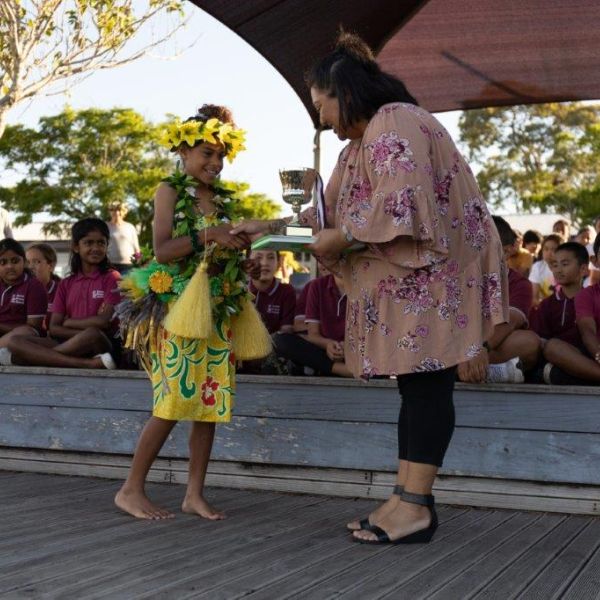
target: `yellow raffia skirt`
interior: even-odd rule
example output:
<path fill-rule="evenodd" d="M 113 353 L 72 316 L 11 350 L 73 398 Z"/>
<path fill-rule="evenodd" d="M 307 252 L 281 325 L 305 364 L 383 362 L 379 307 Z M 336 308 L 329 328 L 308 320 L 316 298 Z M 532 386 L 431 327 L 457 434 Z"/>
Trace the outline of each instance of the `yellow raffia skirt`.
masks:
<path fill-rule="evenodd" d="M 151 378 L 153 390 L 153 415 L 166 420 L 183 420 L 213 422 L 229 422 L 235 393 L 235 359 L 232 349 L 232 334 L 230 324 L 222 321 L 215 325 L 209 339 L 186 339 L 171 333 L 160 327 L 151 345 L 152 373 Z"/>

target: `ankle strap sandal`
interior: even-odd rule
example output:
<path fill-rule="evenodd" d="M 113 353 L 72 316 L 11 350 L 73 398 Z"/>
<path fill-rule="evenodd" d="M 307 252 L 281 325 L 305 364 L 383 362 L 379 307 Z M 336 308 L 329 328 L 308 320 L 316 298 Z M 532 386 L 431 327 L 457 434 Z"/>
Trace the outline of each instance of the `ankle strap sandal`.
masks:
<path fill-rule="evenodd" d="M 364 530 L 371 531 L 374 526 L 370 522 L 368 517 L 359 520 L 359 529 L 348 527 L 347 525 L 346 529 L 351 532 L 360 530 Z M 404 490 L 404 486 L 396 484 L 393 488 L 392 494 L 398 496 L 402 496 Z"/>

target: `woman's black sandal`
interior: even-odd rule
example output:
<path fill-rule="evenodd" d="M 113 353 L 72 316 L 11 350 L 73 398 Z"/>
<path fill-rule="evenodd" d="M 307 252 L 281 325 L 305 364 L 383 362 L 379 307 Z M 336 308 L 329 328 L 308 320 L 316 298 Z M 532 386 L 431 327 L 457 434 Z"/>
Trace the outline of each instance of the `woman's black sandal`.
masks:
<path fill-rule="evenodd" d="M 415 494 L 404 491 L 401 495 L 402 501 L 423 506 L 427 506 L 431 515 L 431 524 L 426 528 L 396 539 L 391 540 L 386 532 L 378 526 L 371 526 L 370 531 L 376 535 L 377 539 L 373 540 L 369 539 L 363 539 L 353 536 L 354 541 L 365 544 L 401 544 L 424 543 L 430 542 L 438 526 L 438 520 L 435 508 L 434 496 Z"/>
<path fill-rule="evenodd" d="M 367 517 L 359 521 L 359 528 L 351 528 L 347 526 L 346 529 L 350 532 L 358 531 L 363 530 L 372 531 L 372 528 L 376 526 L 371 524 L 368 517 Z M 400 485 L 395 485 L 391 494 L 401 496 L 404 490 L 404 486 Z"/>

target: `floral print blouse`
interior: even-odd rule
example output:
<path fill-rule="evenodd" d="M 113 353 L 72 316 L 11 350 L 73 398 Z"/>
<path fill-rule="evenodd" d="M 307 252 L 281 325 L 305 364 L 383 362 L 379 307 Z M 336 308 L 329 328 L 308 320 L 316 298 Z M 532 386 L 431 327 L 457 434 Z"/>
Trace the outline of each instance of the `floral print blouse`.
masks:
<path fill-rule="evenodd" d="M 508 287 L 500 240 L 473 174 L 443 126 L 428 112 L 412 104 L 394 103 L 382 106 L 370 121 L 361 139 L 351 141 L 342 151 L 325 192 L 327 225 L 337 227 L 346 226 L 355 239 L 366 244 L 365 250 L 347 253 L 340 264 L 348 297 L 345 346 L 346 362 L 356 377 L 395 375 L 444 369 L 476 356 L 495 325 L 508 320 Z M 305 221 L 312 222 L 315 213 L 309 209 L 304 214 Z"/>

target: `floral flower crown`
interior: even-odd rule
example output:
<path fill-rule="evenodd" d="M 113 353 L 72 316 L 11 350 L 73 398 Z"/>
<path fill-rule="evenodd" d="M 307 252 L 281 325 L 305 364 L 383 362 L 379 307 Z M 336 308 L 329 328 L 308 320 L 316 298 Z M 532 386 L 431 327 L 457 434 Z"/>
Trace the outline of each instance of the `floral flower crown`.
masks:
<path fill-rule="evenodd" d="M 160 144 L 172 151 L 177 149 L 184 141 L 190 148 L 199 142 L 206 142 L 212 144 L 222 143 L 225 147 L 227 158 L 231 163 L 239 151 L 245 150 L 245 131 L 241 129 L 234 129 L 231 123 L 224 123 L 215 117 L 205 120 L 200 116 L 182 123 L 178 120 L 168 126 L 159 140 Z"/>

